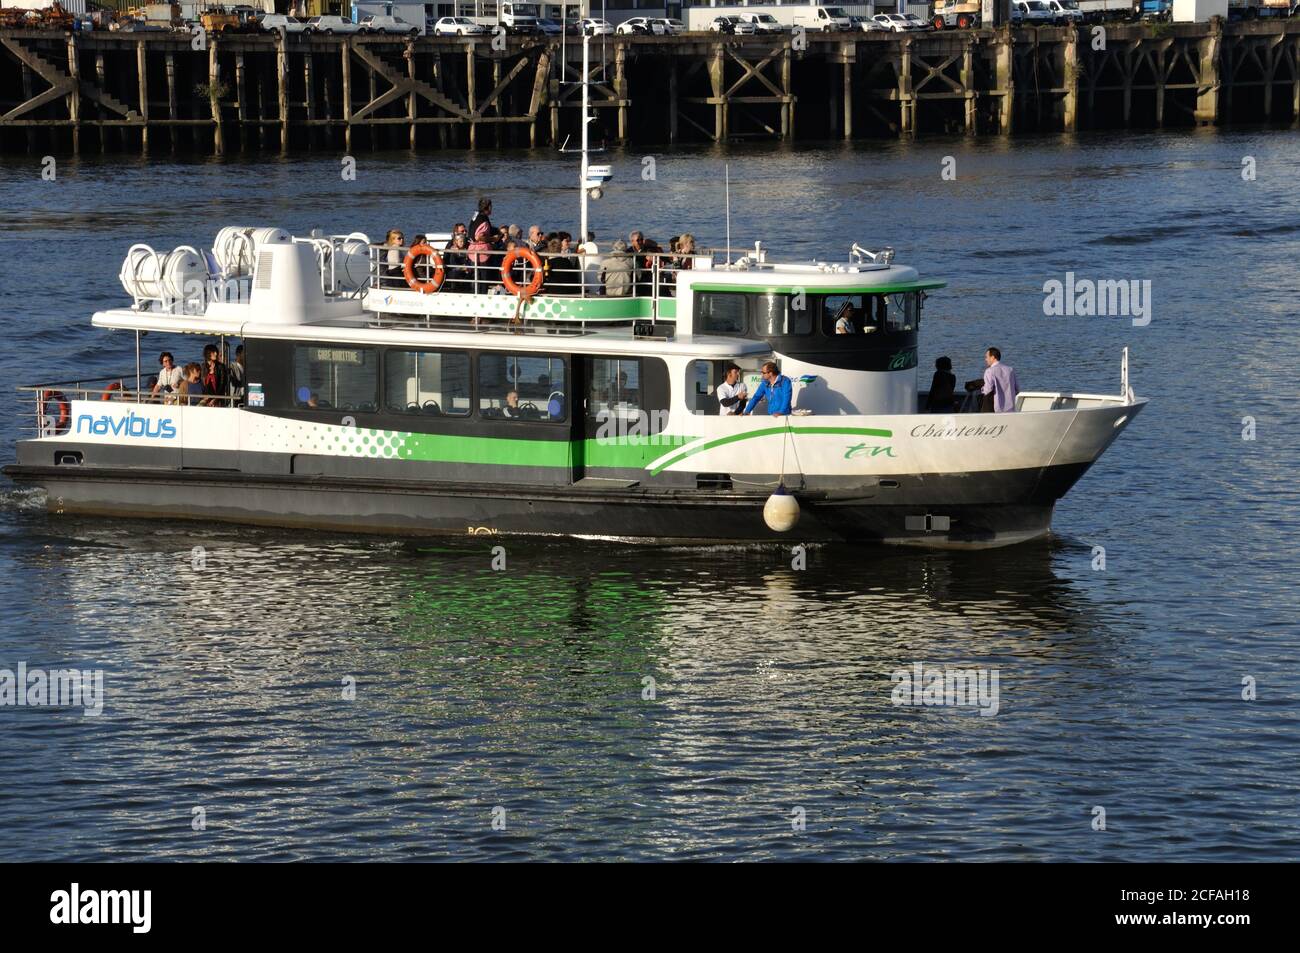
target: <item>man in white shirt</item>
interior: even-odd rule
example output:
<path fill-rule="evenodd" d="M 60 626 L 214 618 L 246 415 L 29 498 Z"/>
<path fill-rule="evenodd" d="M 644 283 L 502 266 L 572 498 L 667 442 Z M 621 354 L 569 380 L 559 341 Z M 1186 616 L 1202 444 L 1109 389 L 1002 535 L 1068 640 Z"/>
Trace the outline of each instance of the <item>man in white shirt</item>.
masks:
<path fill-rule="evenodd" d="M 741 369 L 732 362 L 726 366 L 724 382 L 717 387 L 716 394 L 719 404 L 719 414 L 723 416 L 739 415 L 743 409 L 748 395 L 746 387 L 741 378 Z"/>
<path fill-rule="evenodd" d="M 156 382 L 151 391 L 151 396 L 157 396 L 161 394 L 165 399 L 171 397 L 175 392 L 184 376 L 181 368 L 176 366 L 173 355 L 169 352 L 162 352 L 159 359 L 160 369 Z"/>

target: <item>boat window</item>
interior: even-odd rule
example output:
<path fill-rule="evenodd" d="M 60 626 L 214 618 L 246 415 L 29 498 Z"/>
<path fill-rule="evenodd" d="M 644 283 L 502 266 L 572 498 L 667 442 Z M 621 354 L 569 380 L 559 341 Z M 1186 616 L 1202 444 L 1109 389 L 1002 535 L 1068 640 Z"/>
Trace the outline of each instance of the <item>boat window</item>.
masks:
<path fill-rule="evenodd" d="M 590 395 L 587 412 L 589 416 L 599 419 L 603 417 L 636 418 L 643 408 L 640 359 L 593 358 L 590 363 Z"/>
<path fill-rule="evenodd" d="M 763 359 L 751 357 L 715 361 L 701 360 L 694 361 L 687 367 L 688 408 L 691 413 L 712 416 L 719 415 L 717 388 L 725 379 L 725 370 L 728 365 L 734 363 L 741 368 L 741 380 L 746 383 L 747 391 L 751 394 L 756 390 L 761 378 L 759 371 Z"/>
<path fill-rule="evenodd" d="M 747 295 L 736 293 L 701 293 L 696 295 L 695 306 L 695 326 L 700 332 L 722 334 L 744 334 L 747 328 L 746 311 L 746 303 Z"/>
<path fill-rule="evenodd" d="M 567 418 L 567 395 L 565 362 L 562 357 L 550 355 L 513 355 L 486 352 L 478 357 L 478 395 L 480 417 L 545 421 L 561 421 Z"/>
<path fill-rule="evenodd" d="M 806 294 L 793 296 L 775 293 L 755 295 L 752 300 L 754 334 L 759 337 L 798 335 L 812 333 L 812 315 L 809 309 Z M 804 306 L 798 309 L 791 305 L 799 304 Z"/>
<path fill-rule="evenodd" d="M 823 295 L 821 311 L 821 333 L 825 336 L 832 337 L 840 332 L 836 329 L 842 325 L 852 330 L 841 333 L 860 334 L 874 333 L 879 327 L 874 311 L 879 296 L 870 296 L 858 294 Z"/>
<path fill-rule="evenodd" d="M 328 409 L 365 412 L 376 412 L 379 380 L 379 359 L 375 349 L 330 345 L 296 345 L 294 349 L 294 405 L 301 409 Z"/>
<path fill-rule="evenodd" d="M 917 325 L 917 296 L 915 292 L 899 294 L 892 294 L 887 296 L 887 307 L 885 323 L 886 329 L 892 332 L 914 330 Z"/>
<path fill-rule="evenodd" d="M 470 360 L 467 354 L 454 352 L 448 353 L 432 351 L 390 351 L 385 354 L 385 407 L 390 412 L 420 413 L 447 416 L 467 416 L 471 409 L 470 376 Z"/>

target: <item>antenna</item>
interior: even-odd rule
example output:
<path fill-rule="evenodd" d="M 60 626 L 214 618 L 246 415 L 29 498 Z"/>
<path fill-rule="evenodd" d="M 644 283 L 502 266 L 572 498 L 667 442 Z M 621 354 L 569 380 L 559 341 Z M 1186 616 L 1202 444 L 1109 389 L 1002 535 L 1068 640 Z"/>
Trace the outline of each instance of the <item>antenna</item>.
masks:
<path fill-rule="evenodd" d="M 727 262 L 729 268 L 731 264 L 731 239 L 730 216 L 729 179 L 729 164 L 724 163 L 724 169 L 726 220 L 726 232 Z"/>

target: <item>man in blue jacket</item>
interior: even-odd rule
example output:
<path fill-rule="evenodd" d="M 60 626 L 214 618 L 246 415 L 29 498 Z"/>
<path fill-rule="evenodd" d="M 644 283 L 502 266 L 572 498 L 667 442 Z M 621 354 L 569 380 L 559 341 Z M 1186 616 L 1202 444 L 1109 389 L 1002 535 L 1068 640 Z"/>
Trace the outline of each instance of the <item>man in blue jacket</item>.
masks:
<path fill-rule="evenodd" d="M 792 384 L 789 378 L 780 374 L 777 365 L 769 360 L 763 364 L 761 372 L 762 380 L 745 408 L 744 413 L 749 416 L 758 402 L 766 397 L 768 412 L 771 416 L 789 415 L 791 409 L 792 395 Z"/>

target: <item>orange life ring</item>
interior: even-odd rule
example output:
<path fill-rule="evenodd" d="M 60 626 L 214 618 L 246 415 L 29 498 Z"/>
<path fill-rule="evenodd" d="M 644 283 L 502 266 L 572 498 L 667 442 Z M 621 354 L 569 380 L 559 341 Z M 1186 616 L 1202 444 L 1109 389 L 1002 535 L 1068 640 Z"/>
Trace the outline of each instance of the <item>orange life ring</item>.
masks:
<path fill-rule="evenodd" d="M 425 294 L 431 294 L 437 292 L 443 284 L 445 274 L 442 259 L 430 245 L 423 243 L 412 247 L 405 257 L 403 264 L 403 273 L 408 286 Z M 435 268 L 431 281 L 421 282 L 415 277 L 414 270 L 416 258 L 421 256 L 427 256 L 432 262 Z"/>
<path fill-rule="evenodd" d="M 58 415 L 54 429 L 55 434 L 62 434 L 67 432 L 70 420 L 70 403 L 62 392 L 47 390 L 41 393 L 39 400 L 39 414 L 43 419 L 46 415 L 47 403 L 54 403 L 58 409 Z"/>
<path fill-rule="evenodd" d="M 122 381 L 118 380 L 110 383 L 106 388 L 101 396 L 101 400 L 106 401 L 113 399 L 114 392 L 123 390 L 123 386 Z"/>
<path fill-rule="evenodd" d="M 511 295 L 518 295 L 522 294 L 526 297 L 531 297 L 537 294 L 542 288 L 544 277 L 543 265 L 539 256 L 531 249 L 517 247 L 506 254 L 501 267 L 502 283 Z M 512 265 L 521 258 L 525 260 L 533 267 L 533 276 L 528 286 L 522 289 L 513 279 L 511 275 Z"/>

